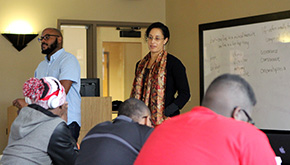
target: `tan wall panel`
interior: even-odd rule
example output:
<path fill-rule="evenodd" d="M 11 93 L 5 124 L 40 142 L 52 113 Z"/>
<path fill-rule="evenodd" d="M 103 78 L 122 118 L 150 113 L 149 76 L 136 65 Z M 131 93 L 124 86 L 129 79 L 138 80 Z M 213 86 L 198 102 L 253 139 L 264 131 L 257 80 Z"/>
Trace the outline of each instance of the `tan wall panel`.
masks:
<path fill-rule="evenodd" d="M 82 108 L 81 116 L 82 114 L 81 121 L 81 126 L 80 135 L 78 141 L 80 145 L 81 141 L 91 128 L 100 123 L 106 121 L 111 121 L 112 119 L 112 98 L 110 97 L 82 97 L 81 110 Z"/>

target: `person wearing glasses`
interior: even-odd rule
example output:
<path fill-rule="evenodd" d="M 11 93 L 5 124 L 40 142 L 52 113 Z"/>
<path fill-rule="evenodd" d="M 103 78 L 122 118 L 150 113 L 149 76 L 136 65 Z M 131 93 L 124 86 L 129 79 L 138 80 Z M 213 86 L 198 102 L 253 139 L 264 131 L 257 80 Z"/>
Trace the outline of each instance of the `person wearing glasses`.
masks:
<path fill-rule="evenodd" d="M 252 124 L 251 116 L 256 100 L 254 92 L 252 88 L 248 82 L 238 75 L 230 74 L 223 74 L 215 79 L 208 88 L 202 101 L 202 106 L 194 107 L 191 111 L 166 121 L 155 129 L 146 142 L 136 160 L 135 165 L 156 164 L 198 164 L 249 165 L 276 165 L 275 154 L 266 135 Z"/>
<path fill-rule="evenodd" d="M 146 40 L 150 51 L 144 58 L 137 62 L 135 72 L 135 77 L 133 83 L 133 87 L 131 93 L 131 97 L 136 98 L 143 101 L 147 105 L 151 111 L 153 121 L 155 125 L 160 125 L 166 118 L 178 115 L 183 107 L 188 101 L 190 97 L 190 91 L 187 77 L 186 73 L 186 69 L 180 60 L 174 56 L 170 54 L 165 50 L 165 45 L 169 42 L 170 35 L 168 27 L 163 24 L 159 22 L 155 22 L 148 27 L 146 31 Z M 177 96 L 174 95 L 177 93 Z"/>
<path fill-rule="evenodd" d="M 43 30 L 39 41 L 41 45 L 42 54 L 46 55 L 44 60 L 40 63 L 35 71 L 34 77 L 38 78 L 47 77 L 49 76 L 54 77 L 59 80 L 64 87 L 67 95 L 68 106 L 67 123 L 72 134 L 76 141 L 78 140 L 81 123 L 81 97 L 79 92 L 80 90 L 80 66 L 78 61 L 75 56 L 65 51 L 63 47 L 63 38 L 62 34 L 59 29 L 51 28 L 47 28 Z M 17 99 L 13 101 L 13 105 L 20 109 L 28 104 L 22 99 Z"/>
<path fill-rule="evenodd" d="M 153 130 L 151 122 L 151 116 L 150 111 L 146 105 L 141 101 L 134 98 L 130 98 L 121 104 L 118 110 L 118 117 L 112 122 L 109 121 L 101 123 L 92 128 L 84 138 L 81 143 L 80 148 L 79 155 L 76 161 L 76 164 L 84 165 L 82 164 L 91 165 L 97 164 L 100 165 L 128 165 L 133 164 L 141 148 Z"/>

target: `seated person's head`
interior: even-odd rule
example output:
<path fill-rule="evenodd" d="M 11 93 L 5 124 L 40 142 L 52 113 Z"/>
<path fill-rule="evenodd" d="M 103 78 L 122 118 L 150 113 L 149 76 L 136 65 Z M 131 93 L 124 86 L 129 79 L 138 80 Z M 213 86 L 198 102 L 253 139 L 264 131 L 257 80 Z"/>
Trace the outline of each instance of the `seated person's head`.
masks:
<path fill-rule="evenodd" d="M 118 115 L 122 115 L 130 117 L 133 121 L 137 122 L 140 124 L 146 125 L 152 128 L 151 115 L 149 108 L 145 105 L 145 103 L 139 100 L 134 98 L 129 98 L 131 99 L 128 99 L 120 105 L 118 112 Z"/>
<path fill-rule="evenodd" d="M 248 82 L 238 75 L 228 74 L 223 74 L 215 79 L 210 85 L 207 90 L 203 99 L 202 105 L 209 108 L 217 113 L 227 117 L 232 117 L 238 120 L 246 121 L 251 123 L 251 119 L 249 116 L 252 112 L 253 108 L 256 103 L 256 100 L 254 92 L 252 88 Z"/>
<path fill-rule="evenodd" d="M 61 115 L 57 113 L 62 113 L 61 110 L 61 106 L 65 104 L 66 98 L 66 96 L 64 88 L 56 78 L 52 77 L 46 77 L 39 79 L 35 78 L 31 78 L 24 83 L 23 88 L 23 94 L 25 98 L 25 101 L 29 104 L 36 104 L 46 109 L 47 109 L 51 110 L 54 114 L 59 115 Z"/>

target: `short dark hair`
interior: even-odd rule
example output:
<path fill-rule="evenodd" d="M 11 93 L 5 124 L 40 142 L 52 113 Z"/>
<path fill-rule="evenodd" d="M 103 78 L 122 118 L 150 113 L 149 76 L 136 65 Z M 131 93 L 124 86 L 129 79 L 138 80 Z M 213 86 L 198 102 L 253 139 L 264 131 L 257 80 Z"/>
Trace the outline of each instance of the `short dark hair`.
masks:
<path fill-rule="evenodd" d="M 118 110 L 118 115 L 123 115 L 127 116 L 131 118 L 135 121 L 136 121 L 136 119 L 143 117 L 144 112 L 148 110 L 149 111 L 148 107 L 146 106 L 144 102 L 135 98 L 129 98 L 121 104 Z"/>
<path fill-rule="evenodd" d="M 152 23 L 147 29 L 145 33 L 147 39 L 148 37 L 150 32 L 153 28 L 157 28 L 161 30 L 165 40 L 167 37 L 168 39 L 167 43 L 168 42 L 170 38 L 170 34 L 169 30 L 167 26 L 160 22 L 154 22 L 156 23 Z"/>
<path fill-rule="evenodd" d="M 223 74 L 215 79 L 210 85 L 207 90 L 209 91 L 214 90 L 215 90 L 215 87 L 223 84 L 230 83 L 236 83 L 241 91 L 243 91 L 248 97 L 250 101 L 253 106 L 255 105 L 257 101 L 253 90 L 249 83 L 243 78 L 239 75 L 233 74 Z"/>

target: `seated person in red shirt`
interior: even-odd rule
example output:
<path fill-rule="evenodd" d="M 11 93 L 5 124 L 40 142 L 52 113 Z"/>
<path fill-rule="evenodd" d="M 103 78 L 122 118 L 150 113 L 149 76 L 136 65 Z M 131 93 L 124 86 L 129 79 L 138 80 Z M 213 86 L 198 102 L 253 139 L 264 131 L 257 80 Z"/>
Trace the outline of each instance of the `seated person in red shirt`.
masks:
<path fill-rule="evenodd" d="M 249 165 L 275 165 L 275 154 L 270 145 L 266 135 L 261 131 L 251 124 L 252 120 L 250 116 L 256 103 L 256 99 L 253 91 L 251 87 L 244 79 L 237 75 L 228 74 L 224 74 L 215 79 L 208 88 L 202 102 L 202 106 L 195 107 L 189 112 L 172 118 L 166 121 L 155 129 L 146 142 L 135 162 L 136 165 L 160 164 L 164 164 L 168 165 L 173 164 L 213 164 L 232 165 L 236 164 Z"/>

